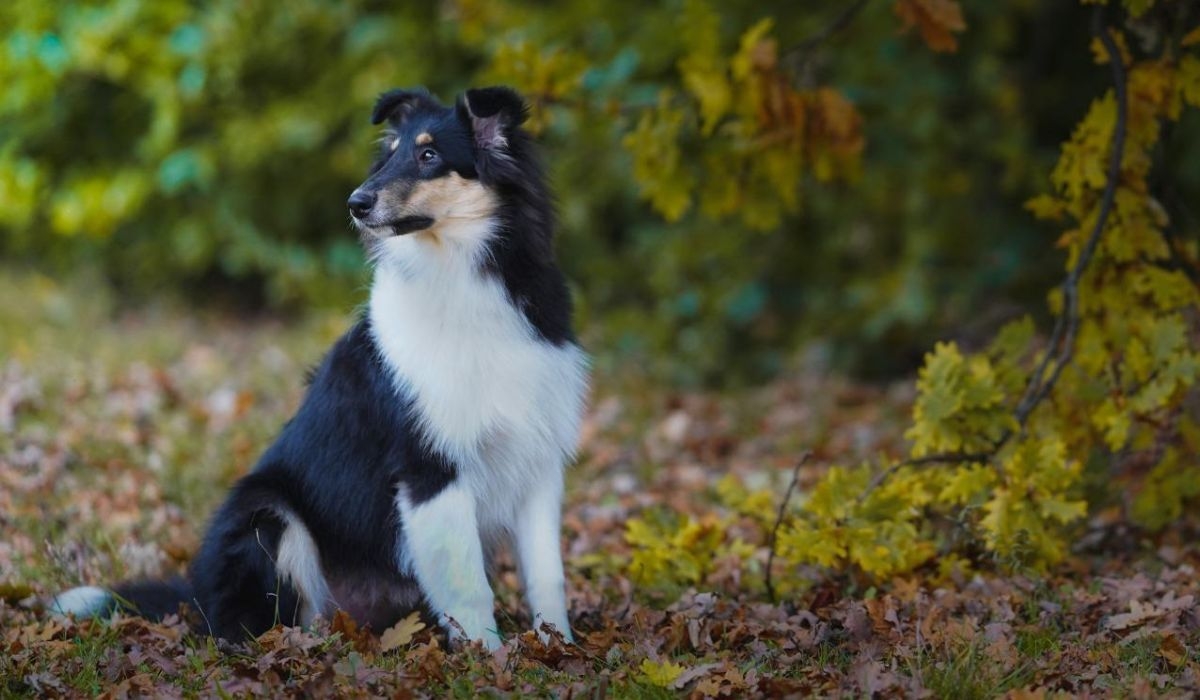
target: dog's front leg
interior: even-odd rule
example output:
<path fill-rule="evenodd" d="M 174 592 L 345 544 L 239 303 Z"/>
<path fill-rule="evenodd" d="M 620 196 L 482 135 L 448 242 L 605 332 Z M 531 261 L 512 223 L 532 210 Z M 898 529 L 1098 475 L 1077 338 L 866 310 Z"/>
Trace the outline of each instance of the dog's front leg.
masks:
<path fill-rule="evenodd" d="M 487 580 L 481 541 L 477 525 L 475 499 L 462 483 L 455 481 L 426 501 L 414 502 L 406 489 L 401 488 L 397 496 L 404 547 L 402 558 L 414 574 L 430 607 L 452 639 L 467 638 L 481 640 L 488 649 L 495 650 L 501 643 L 494 615 L 494 596 Z"/>
<path fill-rule="evenodd" d="M 540 629 L 542 622 L 550 622 L 569 642 L 573 640 L 566 609 L 564 571 L 560 547 L 560 530 L 563 486 L 561 475 L 542 484 L 531 494 L 518 514 L 514 533 L 522 577 L 535 629 L 544 640 L 546 636 Z"/>

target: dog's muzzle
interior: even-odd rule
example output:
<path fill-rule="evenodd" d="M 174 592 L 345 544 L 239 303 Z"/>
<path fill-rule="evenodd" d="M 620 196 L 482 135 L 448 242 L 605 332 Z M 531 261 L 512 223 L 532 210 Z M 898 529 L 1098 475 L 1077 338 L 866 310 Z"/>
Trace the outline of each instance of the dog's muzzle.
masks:
<path fill-rule="evenodd" d="M 377 193 L 369 190 L 357 189 L 352 194 L 347 202 L 350 212 L 358 225 L 381 233 L 387 230 L 393 235 L 401 235 L 424 230 L 433 226 L 434 222 L 433 218 L 421 215 L 409 215 L 387 220 L 373 221 L 369 219 L 376 206 L 378 199 Z M 387 216 L 388 212 L 384 211 L 381 216 Z"/>

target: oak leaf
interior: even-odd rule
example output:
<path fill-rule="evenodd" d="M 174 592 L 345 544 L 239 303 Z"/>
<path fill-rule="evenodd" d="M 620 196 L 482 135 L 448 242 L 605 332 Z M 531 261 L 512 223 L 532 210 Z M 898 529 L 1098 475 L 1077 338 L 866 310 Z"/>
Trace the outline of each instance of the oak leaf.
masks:
<path fill-rule="evenodd" d="M 645 679 L 654 685 L 665 688 L 673 685 L 675 681 L 685 670 L 682 665 L 674 664 L 669 661 L 656 662 L 646 659 L 641 662 L 640 669 Z"/>
<path fill-rule="evenodd" d="M 380 650 L 387 651 L 405 646 L 411 643 L 416 633 L 427 627 L 420 619 L 420 612 L 414 612 L 383 632 L 380 638 Z"/>

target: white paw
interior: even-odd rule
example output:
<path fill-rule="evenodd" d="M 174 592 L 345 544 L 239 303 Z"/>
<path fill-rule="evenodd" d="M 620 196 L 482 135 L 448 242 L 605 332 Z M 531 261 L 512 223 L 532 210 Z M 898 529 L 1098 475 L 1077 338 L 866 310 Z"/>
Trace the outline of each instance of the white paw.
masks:
<path fill-rule="evenodd" d="M 446 630 L 451 641 L 455 643 L 474 641 L 480 641 L 490 651 L 495 651 L 502 646 L 502 641 L 498 633 L 498 627 L 494 618 L 473 620 L 469 618 L 465 619 L 454 618 L 443 614 L 441 624 Z"/>

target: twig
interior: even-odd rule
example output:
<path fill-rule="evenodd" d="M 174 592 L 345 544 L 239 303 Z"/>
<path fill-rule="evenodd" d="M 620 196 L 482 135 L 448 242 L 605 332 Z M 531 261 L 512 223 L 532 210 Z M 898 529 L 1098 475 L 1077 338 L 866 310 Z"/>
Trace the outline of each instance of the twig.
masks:
<path fill-rule="evenodd" d="M 824 27 L 785 51 L 782 62 L 787 65 L 795 72 L 811 52 L 848 26 L 870 0 L 858 0 L 847 6 Z"/>
<path fill-rule="evenodd" d="M 985 462 L 995 455 L 999 445 L 995 445 L 986 452 L 967 453 L 959 452 L 938 453 L 917 458 L 911 458 L 902 462 L 897 466 L 921 466 L 931 464 L 941 464 L 955 462 Z"/>
<path fill-rule="evenodd" d="M 776 597 L 772 581 L 772 575 L 773 563 L 776 556 L 776 546 L 778 533 L 785 515 L 787 506 L 798 483 L 800 470 L 811 456 L 811 452 L 806 451 L 799 458 L 793 470 L 792 476 L 779 507 L 776 519 L 769 538 L 769 553 L 764 576 L 765 587 L 769 598 L 772 603 L 776 602 Z"/>

